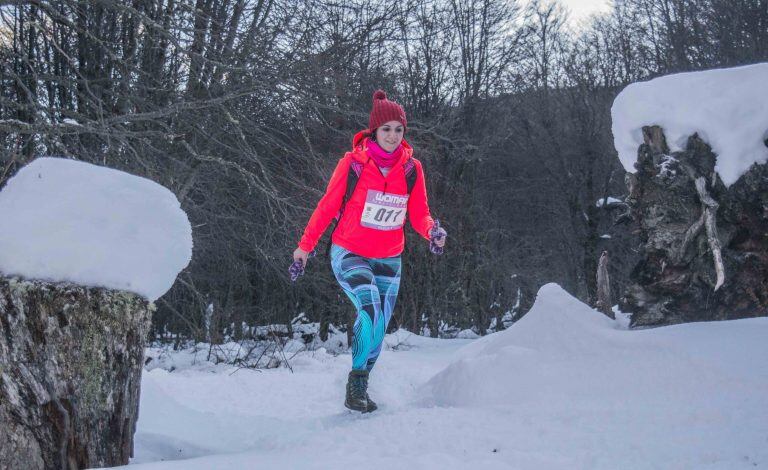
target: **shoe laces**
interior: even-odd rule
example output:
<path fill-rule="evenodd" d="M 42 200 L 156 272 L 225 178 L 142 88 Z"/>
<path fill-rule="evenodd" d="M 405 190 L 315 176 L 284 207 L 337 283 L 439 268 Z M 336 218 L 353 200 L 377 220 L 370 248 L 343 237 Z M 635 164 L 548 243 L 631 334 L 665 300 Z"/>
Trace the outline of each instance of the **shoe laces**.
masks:
<path fill-rule="evenodd" d="M 367 397 L 366 389 L 367 389 L 364 377 L 355 377 L 351 382 L 351 390 L 354 396 L 363 397 Z"/>

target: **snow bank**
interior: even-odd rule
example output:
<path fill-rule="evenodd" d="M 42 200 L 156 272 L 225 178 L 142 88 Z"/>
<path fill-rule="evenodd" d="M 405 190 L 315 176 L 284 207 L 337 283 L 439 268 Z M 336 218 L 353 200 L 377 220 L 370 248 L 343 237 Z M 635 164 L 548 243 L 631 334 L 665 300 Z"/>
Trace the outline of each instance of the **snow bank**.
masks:
<path fill-rule="evenodd" d="M 192 249 L 191 226 L 175 195 L 166 188 L 149 180 L 119 171 L 82 162 L 58 158 L 38 158 L 20 170 L 0 193 L 0 273 L 28 278 L 104 287 L 135 292 L 153 301 L 170 289 L 177 275 L 190 262 Z"/>
<path fill-rule="evenodd" d="M 611 111 L 614 143 L 622 163 L 628 172 L 633 172 L 638 147 L 642 142 L 642 126 L 658 125 L 663 128 L 672 152 L 683 149 L 689 136 L 696 133 L 709 144 L 717 155 L 716 170 L 726 185 L 731 185 L 754 163 L 765 163 L 768 159 L 768 150 L 764 142 L 768 137 L 768 62 L 742 67 L 675 74 L 629 85 L 616 97 Z"/>
<path fill-rule="evenodd" d="M 728 408 L 732 400 L 754 400 L 738 394 L 741 386 L 767 390 L 768 363 L 754 364 L 754 357 L 768 357 L 768 347 L 763 339 L 768 332 L 768 322 L 762 319 L 733 322 L 696 323 L 649 330 L 631 331 L 577 300 L 554 283 L 542 287 L 530 312 L 509 329 L 474 342 L 459 351 L 457 359 L 428 383 L 427 394 L 434 404 L 446 406 L 508 406 L 511 402 L 518 406 L 530 405 L 568 409 L 580 407 L 614 410 L 651 409 L 666 410 L 672 405 L 680 413 L 694 413 L 697 406 Z"/>

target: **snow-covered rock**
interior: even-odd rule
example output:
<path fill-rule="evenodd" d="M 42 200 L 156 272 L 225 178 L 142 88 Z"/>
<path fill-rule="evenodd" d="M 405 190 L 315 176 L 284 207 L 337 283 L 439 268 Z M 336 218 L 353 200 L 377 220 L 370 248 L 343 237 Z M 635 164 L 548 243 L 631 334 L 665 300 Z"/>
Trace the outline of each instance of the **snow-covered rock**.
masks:
<path fill-rule="evenodd" d="M 614 142 L 621 161 L 628 172 L 633 172 L 638 146 L 643 143 L 642 127 L 656 125 L 662 127 L 672 151 L 679 151 L 685 148 L 688 138 L 696 132 L 717 154 L 716 170 L 726 186 L 730 186 L 755 163 L 765 163 L 768 159 L 768 149 L 765 142 L 768 138 L 768 62 L 741 67 L 675 74 L 629 85 L 616 97 L 611 111 Z"/>
<path fill-rule="evenodd" d="M 71 282 L 87 286 L 97 286 L 137 293 L 153 301 L 170 289 L 177 275 L 190 262 L 192 250 L 191 226 L 175 195 L 168 189 L 149 180 L 112 169 L 63 158 L 38 158 L 19 171 L 0 193 L 0 272 L 7 276 L 16 275 L 28 279 Z"/>
<path fill-rule="evenodd" d="M 480 336 L 471 329 L 464 329 L 459 332 L 456 336 L 456 338 L 463 339 L 476 339 L 480 337 Z"/>

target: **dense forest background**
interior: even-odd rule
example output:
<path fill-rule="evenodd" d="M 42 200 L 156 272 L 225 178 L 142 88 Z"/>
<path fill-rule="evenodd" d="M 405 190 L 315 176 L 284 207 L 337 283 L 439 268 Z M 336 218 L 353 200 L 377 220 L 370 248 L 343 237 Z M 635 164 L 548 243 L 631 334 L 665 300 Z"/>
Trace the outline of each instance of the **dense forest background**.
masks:
<path fill-rule="evenodd" d="M 408 138 L 425 167 L 431 208 L 449 232 L 446 254 L 437 258 L 409 228 L 401 293 L 393 324 L 435 335 L 447 328 L 499 329 L 527 311 L 539 286 L 553 281 L 586 302 L 595 303 L 597 262 L 603 249 L 609 251 L 613 294 L 619 296 L 634 263 L 637 238 L 622 204 L 597 204 L 601 199 L 625 196 L 624 173 L 612 145 L 610 107 L 616 94 L 628 83 L 668 73 L 768 61 L 768 0 L 615 0 L 613 11 L 573 30 L 558 2 L 493 0 L 313 1 L 289 0 L 0 1 L 0 185 L 35 156 L 56 155 L 92 162 L 147 177 L 173 190 L 191 220 L 195 245 L 192 262 L 180 275 L 173 289 L 158 301 L 154 333 L 200 339 L 241 338 L 243 325 L 286 323 L 303 311 L 310 320 L 344 325 L 352 310 L 333 280 L 325 253 L 327 233 L 300 281 L 293 286 L 286 276 L 291 254 L 337 160 L 349 148 L 353 133 L 366 126 L 373 90 L 383 88 L 408 111 Z"/>

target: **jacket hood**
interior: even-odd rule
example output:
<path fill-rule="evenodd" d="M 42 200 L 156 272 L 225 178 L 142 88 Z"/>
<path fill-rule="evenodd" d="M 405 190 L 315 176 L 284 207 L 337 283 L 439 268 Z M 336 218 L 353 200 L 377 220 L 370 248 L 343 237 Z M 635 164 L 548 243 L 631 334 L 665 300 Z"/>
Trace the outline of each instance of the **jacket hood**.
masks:
<path fill-rule="evenodd" d="M 352 149 L 351 151 L 353 158 L 365 164 L 369 158 L 368 153 L 368 141 L 372 134 L 368 128 L 355 134 L 352 141 Z M 403 151 L 400 159 L 397 164 L 403 164 L 409 158 L 412 156 L 413 150 L 409 143 L 404 138 L 401 144 L 403 147 Z"/>

